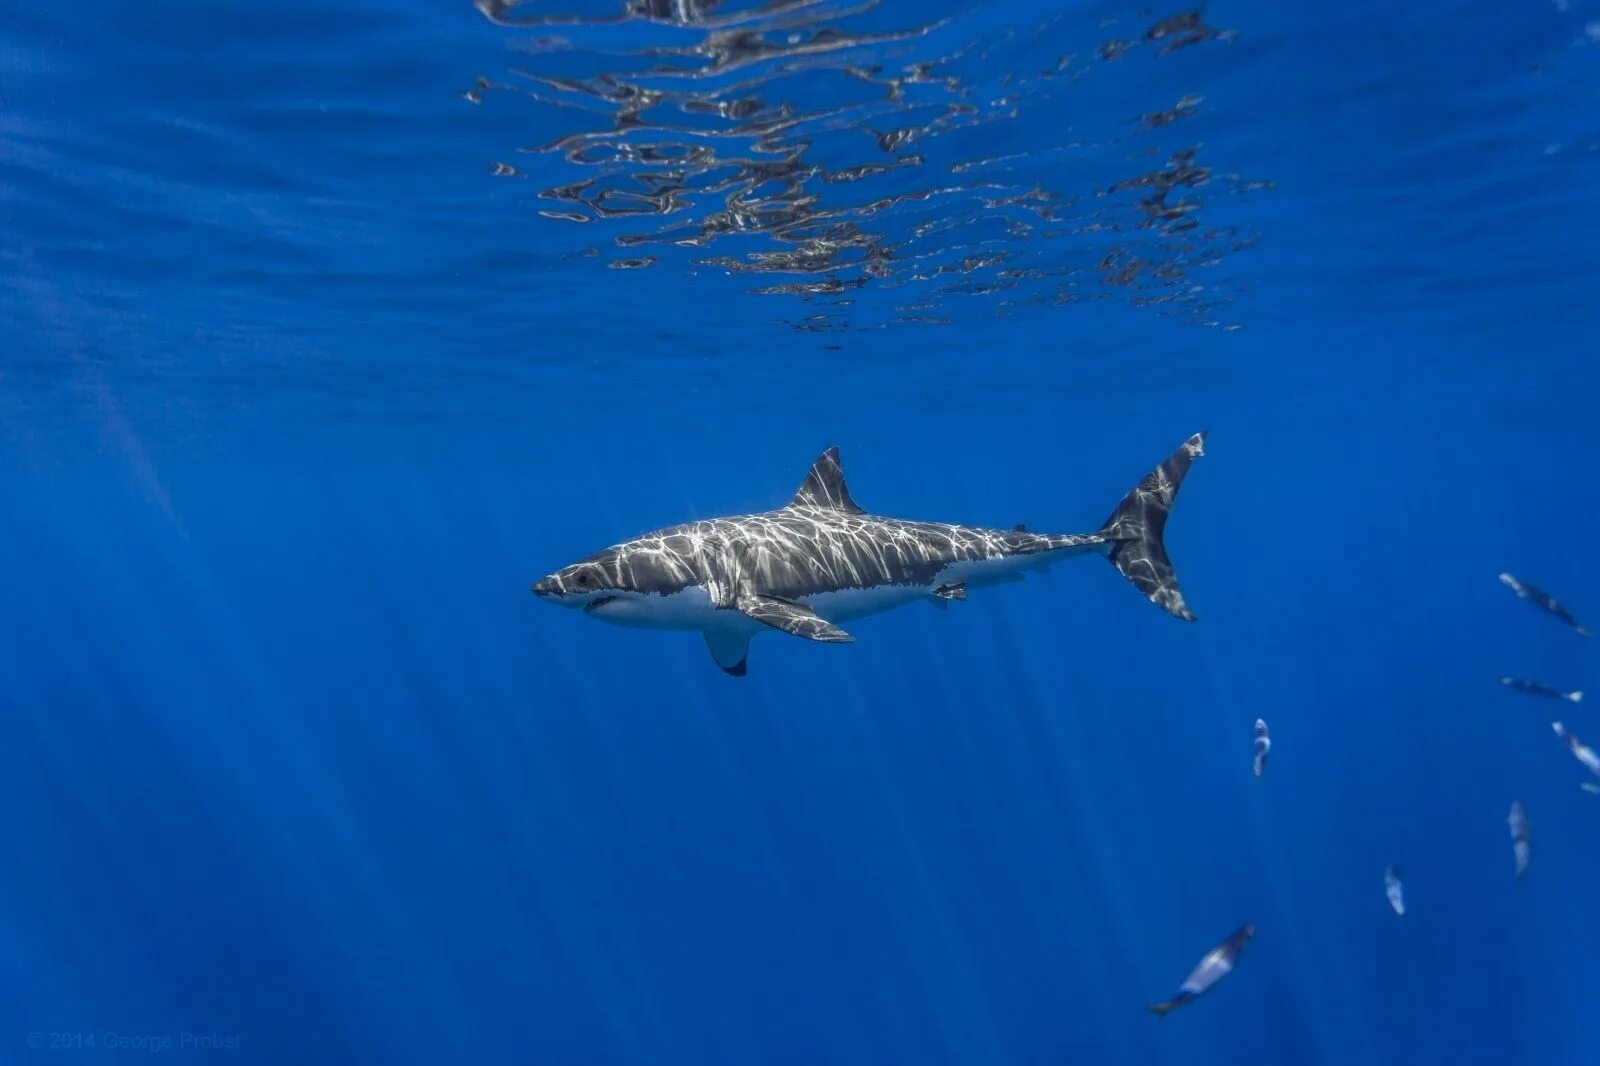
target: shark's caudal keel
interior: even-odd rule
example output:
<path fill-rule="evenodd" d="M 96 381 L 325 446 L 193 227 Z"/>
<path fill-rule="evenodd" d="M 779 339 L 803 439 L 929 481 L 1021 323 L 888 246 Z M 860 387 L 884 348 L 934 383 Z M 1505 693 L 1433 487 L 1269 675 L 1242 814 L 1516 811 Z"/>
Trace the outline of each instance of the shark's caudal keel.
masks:
<path fill-rule="evenodd" d="M 818 458 L 791 503 L 775 511 L 673 526 L 599 552 L 533 584 L 535 595 L 615 624 L 644 628 L 700 630 L 717 665 L 733 676 L 745 675 L 750 637 L 769 628 L 827 644 L 853 640 L 838 624 L 917 601 L 944 606 L 967 598 L 969 591 L 1020 579 L 1061 559 L 1086 554 L 1103 554 L 1150 600 L 1177 618 L 1193 621 L 1162 540 L 1166 521 L 1191 462 L 1203 454 L 1204 434 L 1195 434 L 1128 493 L 1097 532 L 1086 534 L 1036 534 L 1020 526 L 1004 530 L 870 516 L 850 497 L 835 448 Z"/>

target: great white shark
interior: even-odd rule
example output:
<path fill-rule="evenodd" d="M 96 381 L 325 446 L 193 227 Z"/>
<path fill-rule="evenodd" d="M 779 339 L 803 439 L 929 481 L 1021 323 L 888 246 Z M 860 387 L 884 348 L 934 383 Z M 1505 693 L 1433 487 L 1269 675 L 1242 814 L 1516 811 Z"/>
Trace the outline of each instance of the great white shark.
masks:
<path fill-rule="evenodd" d="M 921 600 L 945 606 L 976 588 L 1014 581 L 1064 558 L 1093 554 L 1103 555 L 1152 602 L 1180 620 L 1193 621 L 1164 546 L 1164 526 L 1192 460 L 1203 455 L 1204 432 L 1191 436 L 1129 492 L 1095 533 L 1037 534 L 1019 526 L 1006 530 L 874 516 L 856 504 L 846 485 L 837 447 L 820 455 L 790 503 L 774 511 L 674 525 L 605 549 L 532 584 L 538 598 L 623 626 L 701 631 L 714 660 L 728 675 L 745 676 L 751 636 L 770 628 L 818 642 L 841 643 L 854 639 L 838 624 Z"/>

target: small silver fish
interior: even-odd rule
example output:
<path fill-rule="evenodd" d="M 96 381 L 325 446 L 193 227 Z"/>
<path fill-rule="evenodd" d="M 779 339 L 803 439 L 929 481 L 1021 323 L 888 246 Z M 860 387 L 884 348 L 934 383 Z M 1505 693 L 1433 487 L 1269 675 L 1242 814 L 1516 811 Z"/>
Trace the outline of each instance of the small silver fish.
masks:
<path fill-rule="evenodd" d="M 1255 936 L 1255 927 L 1250 923 L 1238 930 L 1210 952 L 1198 963 L 1181 986 L 1179 992 L 1169 1000 L 1149 1006 L 1147 1010 L 1160 1016 L 1197 998 L 1230 972 L 1234 966 L 1245 942 Z"/>
<path fill-rule="evenodd" d="M 1565 700 L 1574 703 L 1582 702 L 1583 694 L 1582 690 L 1564 691 L 1537 682 L 1506 676 L 1502 676 L 1500 682 L 1516 691 L 1526 694 Z"/>
<path fill-rule="evenodd" d="M 1531 837 L 1529 823 L 1524 810 L 1519 802 L 1513 801 L 1510 807 L 1510 812 L 1507 820 L 1511 835 L 1516 863 L 1516 876 L 1521 879 L 1528 867 L 1531 851 Z"/>
<path fill-rule="evenodd" d="M 1397 915 L 1403 916 L 1405 912 L 1401 871 L 1398 866 L 1392 865 L 1385 870 L 1385 888 L 1387 899 Z"/>
<path fill-rule="evenodd" d="M 1582 743 L 1577 736 L 1566 729 L 1561 721 L 1552 722 L 1552 727 L 1557 736 L 1565 740 L 1573 755 L 1589 769 L 1594 774 L 1600 777 L 1600 757 L 1591 749 Z"/>
<path fill-rule="evenodd" d="M 1589 637 L 1591 633 L 1564 607 L 1552 597 L 1537 587 L 1521 581 L 1509 573 L 1502 573 L 1498 575 L 1500 582 L 1513 591 L 1519 598 L 1528 600 L 1565 623 L 1581 636 Z"/>
<path fill-rule="evenodd" d="M 1584 791 L 1593 794 L 1600 794 L 1600 784 L 1585 781 L 1587 782 L 1580 782 L 1580 788 Z"/>
<path fill-rule="evenodd" d="M 1268 727 L 1264 720 L 1258 718 L 1255 723 L 1254 756 L 1253 760 L 1254 776 L 1258 779 L 1262 777 L 1264 769 L 1271 747 L 1271 742 L 1268 732 Z"/>

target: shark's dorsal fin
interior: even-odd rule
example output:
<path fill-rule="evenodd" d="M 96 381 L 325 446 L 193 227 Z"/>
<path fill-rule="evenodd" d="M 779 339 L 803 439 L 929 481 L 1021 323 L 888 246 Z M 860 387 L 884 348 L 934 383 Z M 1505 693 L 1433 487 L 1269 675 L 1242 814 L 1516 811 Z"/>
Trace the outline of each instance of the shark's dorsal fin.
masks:
<path fill-rule="evenodd" d="M 851 497 L 845 482 L 837 446 L 825 451 L 815 462 L 791 503 L 791 507 L 804 507 L 835 510 L 854 514 L 865 513 Z"/>

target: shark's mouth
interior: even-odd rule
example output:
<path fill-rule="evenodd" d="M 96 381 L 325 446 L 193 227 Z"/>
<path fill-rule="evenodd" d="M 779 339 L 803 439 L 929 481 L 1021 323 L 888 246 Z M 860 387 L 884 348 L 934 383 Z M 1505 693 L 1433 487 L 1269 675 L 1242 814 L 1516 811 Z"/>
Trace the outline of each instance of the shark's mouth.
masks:
<path fill-rule="evenodd" d="M 583 609 L 587 613 L 592 613 L 603 606 L 619 598 L 614 595 L 603 595 L 594 598 L 586 603 Z"/>

